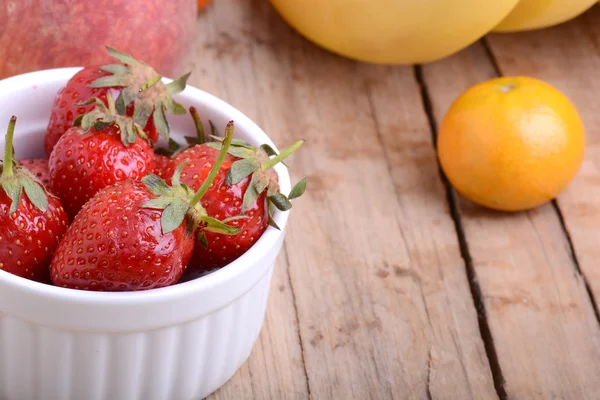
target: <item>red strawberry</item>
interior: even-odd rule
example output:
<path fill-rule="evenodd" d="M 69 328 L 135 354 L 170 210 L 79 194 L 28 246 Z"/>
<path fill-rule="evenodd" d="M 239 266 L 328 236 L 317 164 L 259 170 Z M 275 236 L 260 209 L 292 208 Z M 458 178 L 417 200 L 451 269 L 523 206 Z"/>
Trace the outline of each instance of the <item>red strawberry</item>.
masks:
<path fill-rule="evenodd" d="M 209 215 L 217 219 L 232 220 L 231 224 L 238 227 L 241 233 L 234 236 L 221 234 L 217 232 L 205 232 L 204 245 L 196 246 L 190 266 L 189 274 L 220 268 L 228 264 L 246 252 L 261 236 L 269 224 L 275 225 L 270 217 L 268 199 L 281 210 L 287 210 L 292 206 L 289 200 L 298 197 L 303 193 L 306 183 L 305 178 L 298 183 L 288 198 L 279 192 L 277 173 L 271 168 L 283 160 L 302 145 L 304 141 L 299 141 L 274 158 L 269 157 L 276 154 L 270 147 L 265 145 L 257 149 L 240 140 L 234 139 L 224 162 L 210 189 L 203 198 L 202 203 Z M 207 143 L 190 148 L 175 156 L 165 174 L 172 175 L 175 166 L 188 162 L 181 174 L 181 181 L 196 191 L 206 178 L 211 167 L 214 163 L 221 145 L 220 143 Z"/>
<path fill-rule="evenodd" d="M 164 179 L 167 177 L 163 174 L 167 169 L 171 161 L 172 160 L 168 157 L 164 155 L 159 154 L 155 154 L 155 164 L 154 173 Z"/>
<path fill-rule="evenodd" d="M 187 233 L 185 224 L 181 224 L 172 231 L 164 234 L 161 231 L 161 211 L 142 207 L 145 203 L 156 198 L 142 182 L 128 180 L 103 189 L 87 203 L 76 217 L 56 252 L 51 265 L 52 282 L 56 285 L 70 288 L 103 291 L 124 291 L 150 289 L 170 285 L 177 282 L 188 262 L 193 248 L 193 237 Z"/>
<path fill-rule="evenodd" d="M 23 159 L 18 163 L 23 166 L 29 170 L 47 189 L 50 184 L 50 176 L 48 168 L 48 160 L 42 158 L 35 159 Z"/>
<path fill-rule="evenodd" d="M 61 198 L 71 221 L 86 202 L 100 190 L 117 182 L 132 179 L 137 180 L 154 171 L 155 164 L 154 153 L 146 140 L 142 139 L 145 135 L 139 126 L 135 124 L 131 118 L 117 115 L 112 104 L 112 98 L 109 94 L 109 110 L 105 107 L 101 100 L 96 99 L 96 109 L 84 116 L 81 121 L 81 126 L 71 128 L 61 137 L 50 156 L 49 165 L 52 191 Z"/>
<path fill-rule="evenodd" d="M 172 94 L 178 93 L 185 88 L 188 74 L 167 85 L 161 81 L 161 76 L 149 66 L 111 48 L 107 48 L 110 54 L 123 63 L 100 66 L 87 66 L 73 76 L 64 88 L 60 89 L 55 99 L 45 139 L 45 151 L 49 155 L 61 136 L 70 128 L 78 117 L 91 111 L 94 106 L 81 104 L 93 97 L 99 98 L 108 106 L 106 95 L 112 91 L 120 95 L 117 104 L 121 114 L 125 114 L 134 118 L 139 125 L 144 127 L 149 139 L 153 144 L 157 142 L 160 134 L 167 140 L 170 132 L 169 125 L 164 112 L 166 110 L 174 114 L 185 114 L 185 109 L 171 98 Z"/>
<path fill-rule="evenodd" d="M 168 142 L 168 147 L 155 149 L 155 153 L 156 164 L 155 173 L 164 179 L 168 179 L 172 174 L 176 166 L 170 171 L 171 175 L 165 175 L 164 172 L 168 169 L 170 162 L 174 155 L 179 153 L 197 144 L 201 144 L 205 142 L 205 136 L 200 117 L 195 107 L 190 107 L 190 112 L 196 126 L 197 132 L 195 137 L 185 136 L 186 141 L 187 143 L 183 146 L 171 139 Z M 215 127 L 212 124 L 211 122 L 211 127 Z"/>
<path fill-rule="evenodd" d="M 0 268 L 19 276 L 41 282 L 49 282 L 49 265 L 54 251 L 67 229 L 68 223 L 67 216 L 59 199 L 46 192 L 44 187 L 28 170 L 16 164 L 12 150 L 12 146 L 16 117 L 11 117 L 5 144 L 5 157 L 2 166 L 2 174 L 0 178 Z"/>
<path fill-rule="evenodd" d="M 172 178 L 173 186 L 169 186 L 157 175 L 149 175 L 143 178 L 142 182 L 129 180 L 103 189 L 87 203 L 76 217 L 55 253 L 51 266 L 51 277 L 54 284 L 70 288 L 103 291 L 123 291 L 151 289 L 171 285 L 179 280 L 192 254 L 197 229 L 212 229 L 235 234 L 238 230 L 207 216 L 199 201 L 210 185 L 210 178 L 196 194 L 179 183 L 180 167 Z M 231 134 L 227 135 L 220 160 L 215 165 L 215 173 L 219 168 L 231 141 Z"/>
<path fill-rule="evenodd" d="M 76 73 L 67 83 L 65 87 L 61 88 L 55 98 L 45 138 L 45 150 L 47 155 L 50 155 L 52 150 L 60 138 L 68 129 L 72 127 L 75 120 L 79 115 L 86 114 L 94 108 L 94 105 L 82 105 L 78 103 L 88 100 L 93 97 L 101 98 L 106 104 L 106 94 L 110 88 L 91 88 L 87 86 L 100 77 L 110 75 L 102 70 L 100 66 L 88 66 Z"/>

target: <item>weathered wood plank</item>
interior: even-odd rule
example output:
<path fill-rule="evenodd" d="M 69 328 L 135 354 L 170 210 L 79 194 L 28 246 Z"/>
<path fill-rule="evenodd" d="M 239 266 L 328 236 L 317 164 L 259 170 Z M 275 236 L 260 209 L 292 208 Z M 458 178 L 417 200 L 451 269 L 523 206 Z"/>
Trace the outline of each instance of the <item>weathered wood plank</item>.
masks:
<path fill-rule="evenodd" d="M 477 280 L 481 291 L 494 346 L 505 382 L 504 388 L 508 398 L 566 398 L 589 399 L 596 398 L 600 388 L 597 372 L 600 368 L 600 330 L 584 282 L 573 261 L 569 245 L 554 207 L 550 204 L 526 213 L 506 214 L 486 210 L 460 197 L 458 203 L 463 227 Z M 472 84 L 497 76 L 483 46 L 479 43 L 462 52 L 440 62 L 423 67 L 423 76 L 430 96 L 436 121 L 440 122 L 453 100 Z M 523 59 L 536 60 L 537 65 L 546 65 L 556 68 L 556 57 L 539 52 L 539 44 L 520 54 Z M 520 34 L 507 46 L 506 57 L 520 57 L 514 50 L 517 44 L 529 41 L 529 34 Z M 584 73 L 572 65 L 570 72 L 578 76 Z M 519 69 L 511 73 L 527 73 L 527 70 Z"/>
<path fill-rule="evenodd" d="M 299 37 L 273 11 L 267 3 L 220 0 L 201 21 L 196 70 L 206 73 L 194 83 L 228 100 L 258 122 L 281 146 L 302 135 L 308 142 L 290 163 L 295 179 L 309 174 L 309 192 L 296 204 L 286 243 L 292 285 L 294 289 L 310 392 L 314 399 L 419 398 L 492 398 L 496 396 L 452 220 L 447 209 L 444 189 L 439 178 L 429 129 L 411 68 L 390 69 L 359 65 L 320 50 Z M 252 376 L 243 369 L 237 382 L 240 388 L 274 385 L 263 372 L 252 370 Z M 289 326 L 268 326 L 272 335 L 284 335 Z M 271 362 L 282 368 L 278 350 L 274 349 Z M 385 88 L 388 81 L 393 89 Z"/>
<path fill-rule="evenodd" d="M 309 398 L 308 387 L 300 345 L 298 327 L 292 290 L 289 279 L 287 262 L 284 253 L 279 258 L 274 274 L 265 323 L 250 358 L 230 381 L 219 390 L 208 398 L 212 400 L 243 399 L 265 399 L 300 400 Z"/>
<path fill-rule="evenodd" d="M 586 156 L 580 172 L 567 190 L 559 196 L 558 201 L 573 242 L 580 265 L 592 289 L 596 299 L 600 300 L 600 269 L 597 264 L 600 257 L 600 202 L 600 163 L 600 97 L 600 6 L 596 6 L 579 18 L 561 26 L 521 36 L 515 35 L 494 35 L 489 38 L 490 45 L 500 68 L 504 74 L 526 74 L 546 80 L 561 90 L 572 100 L 580 112 L 586 128 L 587 142 Z"/>
<path fill-rule="evenodd" d="M 208 399 L 263 399 L 300 400 L 309 398 L 307 379 L 304 367 L 293 294 L 288 273 L 287 253 L 283 249 L 275 269 L 265 321 L 259 338 L 249 359 L 232 379 L 212 395 Z M 248 40 L 233 39 L 229 32 L 232 31 L 243 36 L 246 14 L 249 10 L 247 4 L 218 1 L 199 17 L 196 54 L 192 55 L 192 75 L 189 83 L 228 101 L 262 125 L 262 109 L 257 101 L 258 95 L 253 76 L 254 69 Z M 274 139 L 278 144 L 282 140 L 275 133 Z M 297 212 L 293 218 L 298 218 Z"/>

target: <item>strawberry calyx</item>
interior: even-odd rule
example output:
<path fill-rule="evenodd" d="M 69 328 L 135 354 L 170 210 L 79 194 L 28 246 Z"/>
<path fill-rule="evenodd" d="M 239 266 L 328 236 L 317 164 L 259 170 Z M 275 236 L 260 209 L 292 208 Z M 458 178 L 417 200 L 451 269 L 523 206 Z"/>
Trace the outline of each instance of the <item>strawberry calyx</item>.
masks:
<path fill-rule="evenodd" d="M 92 98 L 77 105 L 87 105 L 95 103 L 95 108 L 86 114 L 79 116 L 74 122 L 74 126 L 79 126 L 82 134 L 89 132 L 92 127 L 98 132 L 102 131 L 114 124 L 119 128 L 121 140 L 126 147 L 135 142 L 138 136 L 147 141 L 149 141 L 148 137 L 141 126 L 136 123 L 134 119 L 125 115 L 119 113 L 116 109 L 115 102 L 110 93 L 107 96 L 108 108 L 100 98 Z"/>
<path fill-rule="evenodd" d="M 241 217 L 234 217 L 221 221 L 209 216 L 206 210 L 200 202 L 217 175 L 225 158 L 231 142 L 234 128 L 233 120 L 227 126 L 225 138 L 220 153 L 207 178 L 195 194 L 190 187 L 182 183 L 180 179 L 181 173 L 187 162 L 182 163 L 175 171 L 171 179 L 171 187 L 159 176 L 152 174 L 145 176 L 142 181 L 150 191 L 158 197 L 145 203 L 142 207 L 163 210 L 161 217 L 161 225 L 163 234 L 173 231 L 185 220 L 187 233 L 191 234 L 198 230 L 198 239 L 203 245 L 207 246 L 205 231 L 209 231 L 229 235 L 239 234 L 239 228 L 226 224 Z"/>
<path fill-rule="evenodd" d="M 2 173 L 0 177 L 0 186 L 5 192 L 11 200 L 11 206 L 9 210 L 9 215 L 17 211 L 24 190 L 32 204 L 42 212 L 48 211 L 48 193 L 42 183 L 32 174 L 27 169 L 22 167 L 17 163 L 14 152 L 13 141 L 16 122 L 16 116 L 12 116 L 8 126 L 5 142 L 4 158 L 0 165 Z"/>
<path fill-rule="evenodd" d="M 292 208 L 291 200 L 299 197 L 305 192 L 307 181 L 306 177 L 302 178 L 292 189 L 287 196 L 280 192 L 277 173 L 273 170 L 274 166 L 283 161 L 289 156 L 296 151 L 304 144 L 304 140 L 299 140 L 278 154 L 270 145 L 264 144 L 257 148 L 239 139 L 233 139 L 229 148 L 228 153 L 241 159 L 233 163 L 226 177 L 226 184 L 232 186 L 240 182 L 247 177 L 251 176 L 249 184 L 243 198 L 241 213 L 247 212 L 262 193 L 266 190 L 269 203 L 269 225 L 279 229 L 272 217 L 275 208 L 281 211 L 287 211 Z M 223 149 L 223 138 L 213 137 L 216 141 L 206 144 L 211 147 L 217 149 Z"/>
<path fill-rule="evenodd" d="M 186 114 L 186 109 L 172 98 L 172 95 L 182 92 L 191 73 L 186 74 L 167 84 L 162 81 L 162 76 L 150 66 L 143 62 L 135 59 L 130 55 L 107 46 L 108 53 L 122 63 L 104 65 L 100 68 L 111 75 L 100 77 L 88 86 L 94 88 L 123 87 L 116 101 L 116 107 L 119 114 L 125 115 L 127 107 L 132 103 L 134 107 L 133 118 L 136 124 L 144 127 L 152 114 L 158 134 L 168 141 L 170 136 L 170 128 L 165 111 L 175 115 L 181 115 Z"/>
<path fill-rule="evenodd" d="M 199 113 L 195 107 L 191 106 L 189 110 L 191 115 L 193 119 L 196 130 L 196 138 L 186 138 L 189 144 L 202 144 L 206 142 L 206 139 L 204 129 Z"/>
<path fill-rule="evenodd" d="M 178 143 L 171 138 L 169 139 L 167 148 L 160 147 L 155 150 L 156 153 L 171 158 L 177 154 L 193 146 L 205 143 L 206 139 L 204 128 L 201 119 L 197 110 L 195 107 L 191 106 L 189 109 L 190 114 L 194 122 L 196 132 L 196 136 L 184 136 L 186 143 L 182 145 Z M 211 128 L 215 126 L 211 122 Z"/>

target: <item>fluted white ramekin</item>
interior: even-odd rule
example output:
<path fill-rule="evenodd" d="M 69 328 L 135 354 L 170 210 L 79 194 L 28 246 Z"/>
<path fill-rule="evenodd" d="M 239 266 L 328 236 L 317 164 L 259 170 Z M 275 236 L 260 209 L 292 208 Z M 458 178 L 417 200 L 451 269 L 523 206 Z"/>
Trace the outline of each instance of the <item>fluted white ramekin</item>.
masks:
<path fill-rule="evenodd" d="M 248 358 L 263 323 L 274 263 L 282 245 L 288 213 L 277 212 L 274 218 L 282 231 L 269 228 L 248 252 L 228 266 L 201 278 L 169 287 L 141 292 L 109 293 L 80 291 L 50 286 L 24 279 L 0 270 L 0 400 L 7 400 L 97 400 L 167 400 L 201 399 L 223 385 Z M 43 156 L 43 138 L 55 94 L 78 69 L 62 68 L 25 74 L 0 81 L 0 155 L 3 150 L 3 128 L 12 114 L 17 116 L 15 145 L 18 158 Z M 234 120 L 236 136 L 255 144 L 273 143 L 257 125 L 235 108 L 207 93 L 190 86 L 176 98 L 187 107 L 195 105 L 207 127 L 209 118 L 223 132 L 227 121 Z M 183 134 L 194 135 L 193 120 L 188 115 L 170 118 L 174 138 L 181 139 Z M 286 167 L 277 165 L 282 193 L 290 192 L 290 181 Z"/>

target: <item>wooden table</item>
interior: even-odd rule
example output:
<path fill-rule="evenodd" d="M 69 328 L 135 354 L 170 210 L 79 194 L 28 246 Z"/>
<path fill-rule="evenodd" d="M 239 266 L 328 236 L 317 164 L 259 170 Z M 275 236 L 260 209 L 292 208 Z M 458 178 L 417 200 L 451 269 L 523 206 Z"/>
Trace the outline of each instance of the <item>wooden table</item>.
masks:
<path fill-rule="evenodd" d="M 600 5 L 571 23 L 541 31 L 517 34 L 490 35 L 458 54 L 430 65 L 389 67 L 357 63 L 329 53 L 309 43 L 287 26 L 265 1 L 216 0 L 198 20 L 198 39 L 190 83 L 229 101 L 261 125 L 281 147 L 302 136 L 308 143 L 290 162 L 293 179 L 309 176 L 309 188 L 305 196 L 295 203 L 286 240 L 275 273 L 265 324 L 248 363 L 210 399 L 583 399 L 600 399 L 600 325 L 596 299 L 600 299 L 600 149 L 600 28 Z M 435 153 L 435 130 L 451 102 L 467 87 L 497 75 L 528 75 L 547 80 L 568 95 L 579 109 L 587 127 L 588 143 L 586 158 L 578 176 L 555 202 L 525 213 L 503 214 L 484 210 L 457 196 L 440 173 Z"/>

